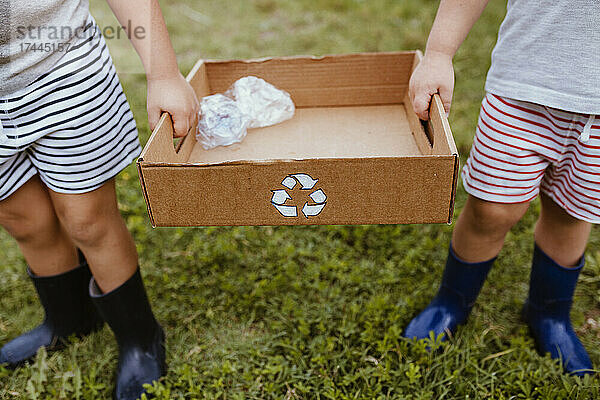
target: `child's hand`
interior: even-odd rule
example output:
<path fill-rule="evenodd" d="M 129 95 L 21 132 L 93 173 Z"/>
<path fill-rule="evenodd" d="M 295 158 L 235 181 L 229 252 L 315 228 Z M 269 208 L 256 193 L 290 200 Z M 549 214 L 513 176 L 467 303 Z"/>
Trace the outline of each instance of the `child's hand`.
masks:
<path fill-rule="evenodd" d="M 170 78 L 152 79 L 148 79 L 148 85 L 147 108 L 150 128 L 154 129 L 158 123 L 162 112 L 166 112 L 170 114 L 173 120 L 174 132 L 174 137 L 184 137 L 197 121 L 199 108 L 199 103 L 195 93 L 190 85 L 179 72 L 174 77 Z"/>
<path fill-rule="evenodd" d="M 412 74 L 409 84 L 409 95 L 412 102 L 414 111 L 422 120 L 429 120 L 429 107 L 432 96 L 436 93 L 439 93 L 447 115 L 449 115 L 452 99 L 454 84 L 454 71 L 452 61 L 452 57 L 442 52 L 428 51 Z"/>

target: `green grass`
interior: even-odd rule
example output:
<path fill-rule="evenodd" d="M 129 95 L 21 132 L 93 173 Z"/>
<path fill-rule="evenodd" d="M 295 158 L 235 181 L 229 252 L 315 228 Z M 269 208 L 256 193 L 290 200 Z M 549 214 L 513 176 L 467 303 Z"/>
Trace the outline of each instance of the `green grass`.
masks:
<path fill-rule="evenodd" d="M 483 398 L 600 399 L 599 378 L 564 377 L 557 362 L 537 354 L 517 313 L 526 295 L 532 244 L 532 227 L 540 209 L 537 202 L 507 237 L 506 245 L 481 294 L 470 320 L 449 343 L 440 344 L 437 352 L 427 352 L 425 343 L 415 345 L 399 338 L 404 325 L 430 300 L 438 286 L 452 226 L 442 225 L 203 228 L 193 229 L 151 229 L 134 167 L 129 167 L 117 181 L 122 213 L 135 238 L 147 286 L 158 318 L 168 331 L 169 374 L 155 389 L 160 399 L 419 399 Z M 264 0 L 242 1 L 171 0 L 162 3 L 183 72 L 187 72 L 198 58 L 223 58 L 393 50 L 423 48 L 438 4 L 434 1 L 404 0 Z M 0 370 L 0 399 L 109 399 L 118 352 L 111 332 L 106 328 L 56 354 L 39 354 L 35 364 L 14 371 Z M 455 58 L 457 83 L 451 121 L 463 162 L 471 143 L 491 50 L 504 10 L 504 1 L 493 1 Z M 0 240 L 0 344 L 39 323 L 42 314 L 24 270 L 24 262 L 13 240 L 2 230 Z M 596 227 L 592 235 L 586 268 L 578 285 L 572 319 L 596 367 L 600 367 L 600 233 Z M 145 143 L 148 136 L 145 108 L 145 81 L 134 55 L 121 43 L 109 43 Z M 93 4 L 94 15 L 102 25 L 111 23 L 109 11 L 101 0 Z M 465 192 L 459 187 L 456 214 L 465 202 Z"/>

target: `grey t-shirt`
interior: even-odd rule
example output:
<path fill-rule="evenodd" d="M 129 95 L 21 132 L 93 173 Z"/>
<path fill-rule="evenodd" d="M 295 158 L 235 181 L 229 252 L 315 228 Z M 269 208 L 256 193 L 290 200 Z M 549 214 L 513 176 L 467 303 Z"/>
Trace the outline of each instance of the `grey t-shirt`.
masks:
<path fill-rule="evenodd" d="M 500 28 L 497 43 L 492 54 L 492 63 L 486 81 L 486 91 L 502 96 L 535 103 L 568 111 L 589 114 L 600 114 L 600 0 L 508 0 L 507 14 Z"/>
<path fill-rule="evenodd" d="M 0 96 L 6 96 L 25 87 L 47 71 L 58 62 L 78 35 L 83 36 L 82 30 L 89 15 L 89 5 L 88 0 L 0 0 Z"/>

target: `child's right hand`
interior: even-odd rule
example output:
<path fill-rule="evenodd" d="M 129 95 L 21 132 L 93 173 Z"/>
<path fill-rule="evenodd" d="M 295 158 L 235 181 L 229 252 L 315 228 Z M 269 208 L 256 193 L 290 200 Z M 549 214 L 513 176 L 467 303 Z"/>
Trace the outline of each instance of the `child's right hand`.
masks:
<path fill-rule="evenodd" d="M 428 51 L 412 74 L 409 84 L 409 95 L 413 105 L 413 109 L 420 119 L 425 120 L 429 120 L 429 108 L 432 96 L 436 93 L 439 93 L 447 115 L 449 115 L 452 99 L 454 84 L 454 71 L 452 61 L 452 57 L 445 53 L 433 51 Z"/>

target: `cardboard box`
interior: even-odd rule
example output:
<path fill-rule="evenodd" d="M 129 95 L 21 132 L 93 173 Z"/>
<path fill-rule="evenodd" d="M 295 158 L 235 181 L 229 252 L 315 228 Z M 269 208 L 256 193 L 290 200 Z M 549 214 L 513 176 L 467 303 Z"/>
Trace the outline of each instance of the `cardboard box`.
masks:
<path fill-rule="evenodd" d="M 137 163 L 141 183 L 152 226 L 263 225 L 440 223 L 449 223 L 452 217 L 459 159 L 447 119 L 439 96 L 434 96 L 428 124 L 422 124 L 413 111 L 407 92 L 410 75 L 421 58 L 421 52 L 393 52 L 309 57 L 295 57 L 224 61 L 199 61 L 187 78 L 199 97 L 225 91 L 236 79 L 250 75 L 257 76 L 289 92 L 297 107 L 295 118 L 275 126 L 250 130 L 242 143 L 206 151 L 195 139 L 195 128 L 174 148 L 172 139 L 173 129 L 170 117 L 165 114 L 149 139 Z"/>

